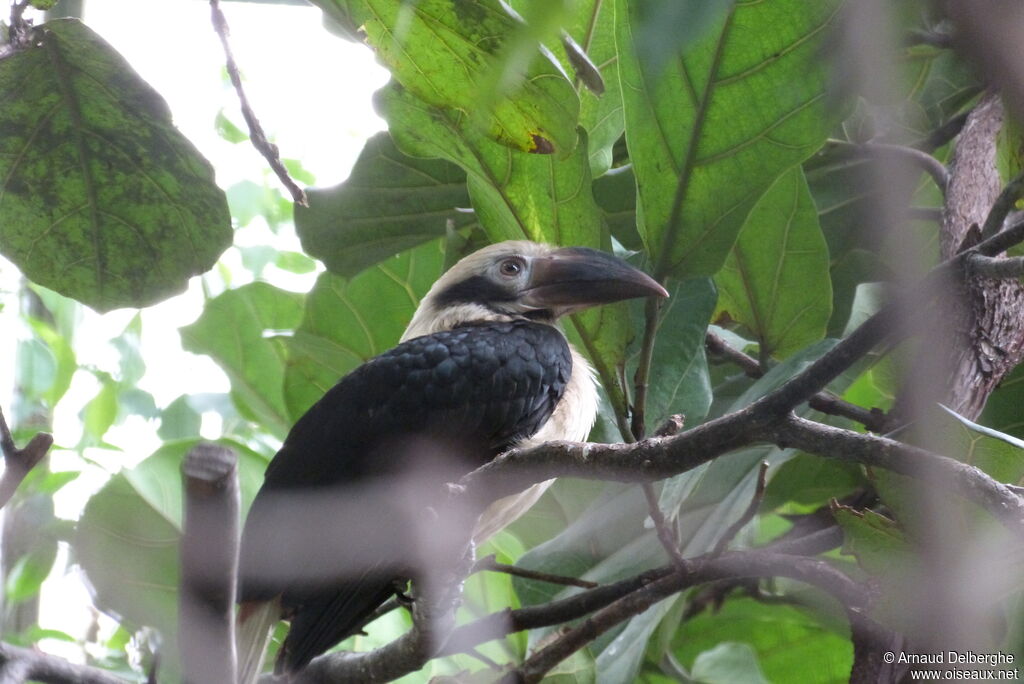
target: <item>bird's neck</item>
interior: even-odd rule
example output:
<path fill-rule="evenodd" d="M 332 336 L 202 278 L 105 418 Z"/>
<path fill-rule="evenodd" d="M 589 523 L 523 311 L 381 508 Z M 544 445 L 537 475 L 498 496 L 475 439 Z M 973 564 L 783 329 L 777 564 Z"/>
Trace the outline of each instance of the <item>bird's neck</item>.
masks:
<path fill-rule="evenodd" d="M 532 320 L 536 322 L 554 324 L 552 320 L 532 318 L 529 314 L 509 313 L 497 311 L 480 304 L 467 303 L 444 307 L 441 311 L 429 306 L 420 306 L 402 336 L 401 341 L 448 330 L 470 323 L 509 322 L 520 320 Z"/>

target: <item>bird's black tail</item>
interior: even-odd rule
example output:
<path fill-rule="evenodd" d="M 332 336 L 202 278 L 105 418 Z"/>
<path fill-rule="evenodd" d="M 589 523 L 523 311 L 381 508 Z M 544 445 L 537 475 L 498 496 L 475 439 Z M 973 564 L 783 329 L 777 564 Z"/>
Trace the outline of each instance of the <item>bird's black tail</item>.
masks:
<path fill-rule="evenodd" d="M 393 579 L 378 573 L 368 573 L 359 579 L 303 599 L 301 606 L 291 620 L 289 632 L 279 652 L 275 667 L 276 674 L 297 672 L 306 666 L 312 659 L 346 638 L 359 632 L 373 611 L 394 595 L 396 586 Z"/>

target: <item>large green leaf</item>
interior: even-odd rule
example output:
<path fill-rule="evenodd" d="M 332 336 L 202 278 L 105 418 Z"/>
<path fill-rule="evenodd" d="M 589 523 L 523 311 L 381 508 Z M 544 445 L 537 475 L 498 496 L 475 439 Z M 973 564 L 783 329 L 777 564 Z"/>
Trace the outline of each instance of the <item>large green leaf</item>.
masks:
<path fill-rule="evenodd" d="M 981 418 L 981 422 L 1003 432 L 1019 437 L 1024 437 L 1024 413 L 1019 409 L 1024 403 L 1024 365 L 1016 367 L 1000 384 L 990 396 Z"/>
<path fill-rule="evenodd" d="M 379 133 L 367 142 L 348 179 L 342 184 L 329 188 L 307 190 L 308 208 L 297 205 L 295 209 L 295 225 L 305 251 L 312 256 L 322 260 L 333 273 L 347 277 L 400 252 L 434 238 L 444 236 L 449 219 L 457 229 L 475 220 L 472 213 L 455 209 L 469 206 L 465 172 L 449 162 L 408 157 L 397 149 L 388 133 Z"/>
<path fill-rule="evenodd" d="M 407 154 L 418 157 L 446 159 L 459 165 L 466 171 L 470 197 L 480 221 L 491 240 L 527 239 L 562 244 L 600 246 L 601 216 L 591 192 L 591 179 L 584 143 L 564 161 L 548 155 L 532 155 L 499 145 L 474 130 L 465 114 L 455 110 L 438 108 L 419 98 L 410 90 L 391 84 L 377 94 L 377 105 L 389 123 L 391 134 L 400 149 Z"/>
<path fill-rule="evenodd" d="M 614 5 L 604 0 L 583 0 L 574 4 L 572 17 L 565 27 L 565 31 L 600 74 L 604 91 L 596 92 L 585 85 L 584 79 L 578 77 L 573 81 L 580 100 L 579 123 L 588 133 L 590 167 L 595 178 L 605 173 L 612 165 L 612 146 L 623 134 L 624 122 L 617 68 L 617 55 L 615 47 Z M 561 46 L 551 46 L 567 68 L 572 71 L 578 58 L 571 57 Z M 513 4 L 519 6 L 531 0 L 522 0 Z"/>
<path fill-rule="evenodd" d="M 291 417 L 286 409 L 283 391 L 286 355 L 281 338 L 266 336 L 268 332 L 293 329 L 298 326 L 302 315 L 303 295 L 284 291 L 262 282 L 255 282 L 236 289 L 230 290 L 207 302 L 202 314 L 196 322 L 181 329 L 182 345 L 187 351 L 210 355 L 227 373 L 232 385 L 232 395 L 242 412 L 278 437 L 283 437 L 291 425 Z"/>
<path fill-rule="evenodd" d="M 486 120 L 486 135 L 504 144 L 525 151 L 568 155 L 576 146 L 579 103 L 571 84 L 557 65 L 537 51 L 523 75 L 496 97 L 487 98 L 486 93 L 495 91 L 490 82 L 500 72 L 503 47 L 521 25 L 495 0 L 458 1 L 446 0 L 421 0 L 411 3 L 400 0 L 314 0 L 328 15 L 346 25 L 360 27 L 379 58 L 401 84 L 427 103 L 472 115 L 475 123 L 481 116 L 481 99 L 490 100 L 493 108 Z"/>
<path fill-rule="evenodd" d="M 714 274 L 721 266 L 752 206 L 780 173 L 804 160 L 823 143 L 837 115 L 826 106 L 827 64 L 821 57 L 822 45 L 839 9 L 840 0 L 787 0 L 738 2 L 705 37 L 693 44 L 682 57 L 658 69 L 638 58 L 635 40 L 639 22 L 635 2 L 616 1 L 617 40 L 627 140 L 640 194 L 639 228 L 647 246 L 664 270 L 689 277 Z M 681 211 L 676 224 L 669 226 L 676 191 L 681 193 Z"/>
<path fill-rule="evenodd" d="M 181 462 L 196 441 L 168 443 L 134 468 L 117 474 L 87 503 L 77 527 L 74 546 L 77 561 L 85 571 L 94 593 L 97 607 L 138 627 L 143 625 L 159 628 L 165 641 L 173 646 L 176 641 L 179 546 L 182 518 Z M 238 473 L 244 513 L 262 482 L 266 459 L 236 443 L 221 442 L 238 454 Z"/>
<path fill-rule="evenodd" d="M 603 211 L 612 236 L 628 249 L 638 251 L 643 248 L 643 243 L 637 230 L 636 205 L 636 186 L 631 164 L 610 170 L 602 176 L 595 179 L 593 189 L 595 199 Z"/>
<path fill-rule="evenodd" d="M 737 642 L 749 645 L 757 653 L 757 661 L 768 681 L 777 682 L 798 681 L 808 684 L 837 684 L 848 681 L 853 654 L 850 640 L 799 606 L 776 603 L 764 603 L 752 598 L 735 598 L 725 602 L 718 611 L 702 613 L 682 623 L 673 638 L 674 652 L 680 662 L 697 670 L 696 661 L 701 654 L 725 642 Z"/>
<path fill-rule="evenodd" d="M 774 473 L 766 489 L 762 510 L 771 510 L 788 504 L 817 507 L 826 503 L 833 498 L 840 498 L 865 485 L 865 478 L 859 465 L 834 459 L 828 459 L 805 453 L 801 453 L 784 464 Z"/>
<path fill-rule="evenodd" d="M 944 412 L 936 414 L 934 421 L 936 428 L 942 430 L 942 439 L 943 451 L 949 456 L 977 467 L 998 481 L 1019 485 L 1024 478 L 1024 440 L 975 423 L 943 406 Z"/>
<path fill-rule="evenodd" d="M 832 300 L 828 249 L 818 223 L 818 213 L 801 169 L 797 166 L 782 175 L 762 197 L 752 210 L 724 266 L 714 278 L 721 297 L 719 309 L 752 331 L 761 345 L 761 355 L 784 357 L 823 337 L 831 314 Z"/>
<path fill-rule="evenodd" d="M 173 126 L 166 104 L 107 43 L 77 20 L 53 20 L 36 30 L 38 44 L 0 60 L 0 91 L 5 102 L 0 119 L 0 249 L 30 278 L 101 311 L 128 306 L 146 306 L 184 289 L 189 277 L 209 269 L 232 239 L 231 225 L 224 193 L 215 185 L 209 164 Z"/>
<path fill-rule="evenodd" d="M 307 298 L 302 320 L 292 337 L 287 339 L 288 365 L 285 381 L 285 399 L 292 421 L 300 416 L 344 375 L 368 359 L 396 345 L 422 297 L 441 273 L 444 255 L 441 241 L 432 241 L 391 258 L 347 280 L 329 273 L 322 274 Z"/>
<path fill-rule="evenodd" d="M 844 532 L 844 541 L 842 553 L 854 556 L 861 567 L 866 571 L 877 576 L 891 574 L 898 566 L 905 565 L 913 558 L 913 551 L 903 532 L 895 522 L 871 510 L 861 512 L 839 505 L 833 511 L 833 516 Z"/>

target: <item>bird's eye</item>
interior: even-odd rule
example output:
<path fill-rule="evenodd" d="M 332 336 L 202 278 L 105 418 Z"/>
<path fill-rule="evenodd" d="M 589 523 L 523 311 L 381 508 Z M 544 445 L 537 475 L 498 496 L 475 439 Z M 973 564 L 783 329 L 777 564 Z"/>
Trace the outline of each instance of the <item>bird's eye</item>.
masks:
<path fill-rule="evenodd" d="M 505 276 L 512 277 L 519 275 L 522 271 L 524 267 L 522 260 L 517 258 L 510 258 L 502 261 L 499 266 L 500 273 Z"/>

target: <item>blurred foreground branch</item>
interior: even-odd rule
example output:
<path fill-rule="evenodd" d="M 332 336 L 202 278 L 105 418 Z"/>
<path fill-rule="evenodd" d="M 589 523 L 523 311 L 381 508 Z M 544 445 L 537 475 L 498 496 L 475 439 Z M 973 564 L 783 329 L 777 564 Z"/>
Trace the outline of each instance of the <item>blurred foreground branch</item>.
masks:
<path fill-rule="evenodd" d="M 97 668 L 70 663 L 62 658 L 30 649 L 23 648 L 0 642 L 0 684 L 19 684 L 30 680 L 47 684 L 126 684 L 126 681 Z"/>
<path fill-rule="evenodd" d="M 0 508 L 6 505 L 28 473 L 44 458 L 53 443 L 53 436 L 47 433 L 37 433 L 24 448 L 18 449 L 15 445 L 11 431 L 0 409 L 0 444 L 5 462 L 5 469 L 3 475 L 0 479 Z"/>
<path fill-rule="evenodd" d="M 184 681 L 196 684 L 203 682 L 235 682 L 236 659 L 233 610 L 238 568 L 239 511 L 240 502 L 236 455 L 232 450 L 210 444 L 199 444 L 188 453 L 182 465 L 184 499 L 184 520 L 181 544 L 181 573 L 179 597 L 179 638 Z"/>

